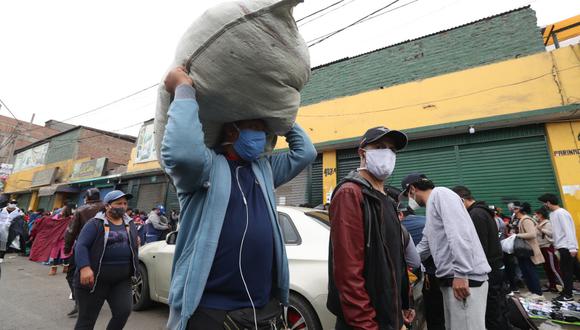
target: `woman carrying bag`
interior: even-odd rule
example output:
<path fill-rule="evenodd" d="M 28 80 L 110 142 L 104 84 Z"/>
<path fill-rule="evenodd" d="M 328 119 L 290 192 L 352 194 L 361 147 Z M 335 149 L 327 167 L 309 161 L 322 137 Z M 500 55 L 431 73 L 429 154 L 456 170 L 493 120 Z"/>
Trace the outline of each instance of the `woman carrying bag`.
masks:
<path fill-rule="evenodd" d="M 83 227 L 75 245 L 75 261 L 77 265 L 74 282 L 75 294 L 78 304 L 79 313 L 75 329 L 93 329 L 105 299 L 110 306 L 112 317 L 107 326 L 107 330 L 123 329 L 132 310 L 132 278 L 138 276 L 138 236 L 136 227 L 131 218 L 126 215 L 127 202 L 133 196 L 114 189 L 104 197 L 105 210 L 101 211 Z"/>
<path fill-rule="evenodd" d="M 527 214 L 531 213 L 531 207 L 529 203 L 522 203 L 521 206 L 514 207 L 515 215 L 519 220 L 518 228 L 520 232 L 516 235 L 516 239 L 523 239 L 529 245 L 533 252 L 532 257 L 524 257 L 518 256 L 518 262 L 527 287 L 531 293 L 540 296 L 542 295 L 542 291 L 538 275 L 536 269 L 536 265 L 544 263 L 544 258 L 541 252 L 537 239 L 537 231 L 535 221 Z"/>

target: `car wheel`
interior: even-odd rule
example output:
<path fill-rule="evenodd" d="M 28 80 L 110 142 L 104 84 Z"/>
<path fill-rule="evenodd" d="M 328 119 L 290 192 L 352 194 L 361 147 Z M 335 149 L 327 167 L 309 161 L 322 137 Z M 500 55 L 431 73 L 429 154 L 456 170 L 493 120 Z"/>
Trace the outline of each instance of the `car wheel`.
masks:
<path fill-rule="evenodd" d="M 295 330 L 322 330 L 318 317 L 315 311 L 311 306 L 306 299 L 299 295 L 294 293 L 290 293 L 289 301 L 290 305 L 288 309 L 288 329 Z"/>
<path fill-rule="evenodd" d="M 136 278 L 132 284 L 132 288 L 133 310 L 138 311 L 143 310 L 150 306 L 151 303 L 150 296 L 148 277 L 147 271 L 145 266 L 140 263 L 139 268 L 140 276 Z"/>

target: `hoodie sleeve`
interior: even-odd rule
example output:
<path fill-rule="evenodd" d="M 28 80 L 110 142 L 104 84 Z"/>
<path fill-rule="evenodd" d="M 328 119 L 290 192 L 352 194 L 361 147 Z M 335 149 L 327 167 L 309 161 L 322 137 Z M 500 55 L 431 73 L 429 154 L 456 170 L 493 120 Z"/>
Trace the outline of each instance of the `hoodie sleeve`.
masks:
<path fill-rule="evenodd" d="M 295 123 L 291 130 L 285 135 L 290 150 L 286 152 L 277 153 L 270 156 L 270 161 L 273 173 L 274 182 L 274 186 L 278 187 L 295 177 L 311 163 L 315 160 L 317 153 L 311 141 L 305 131 L 296 123 Z"/>
<path fill-rule="evenodd" d="M 472 272 L 474 267 L 472 255 L 473 243 L 467 228 L 473 226 L 473 222 L 459 196 L 449 189 L 441 189 L 432 191 L 432 197 L 435 198 L 435 204 L 438 212 L 443 220 L 443 227 L 451 249 L 451 257 L 453 270 L 455 278 L 468 278 L 468 274 Z"/>
<path fill-rule="evenodd" d="M 192 193 L 199 189 L 208 180 L 213 156 L 213 151 L 206 147 L 201 123 L 199 119 L 199 107 L 194 97 L 195 93 L 193 87 L 183 84 L 176 88 L 176 97 L 171 104 L 168 113 L 168 121 L 165 130 L 161 148 L 161 159 L 166 171 L 171 177 L 179 193 Z"/>

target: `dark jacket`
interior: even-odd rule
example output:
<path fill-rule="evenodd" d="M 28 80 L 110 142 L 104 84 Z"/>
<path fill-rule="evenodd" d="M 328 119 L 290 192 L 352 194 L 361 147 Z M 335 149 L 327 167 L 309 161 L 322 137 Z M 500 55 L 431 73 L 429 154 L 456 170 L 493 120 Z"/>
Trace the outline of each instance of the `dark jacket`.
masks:
<path fill-rule="evenodd" d="M 329 253 L 329 289 L 327 307 L 331 312 L 354 328 L 375 329 L 400 329 L 403 324 L 402 310 L 409 308 L 409 299 L 410 293 L 402 240 L 401 224 L 398 219 L 394 200 L 373 189 L 371 185 L 356 172 L 351 172 L 338 186 L 333 195 L 330 208 L 331 234 Z"/>
<path fill-rule="evenodd" d="M 499 238 L 499 235 L 493 212 L 484 201 L 477 201 L 468 208 L 469 214 L 474 224 L 478 236 L 486 256 L 488 262 L 492 270 L 503 268 L 503 254 Z"/>
<path fill-rule="evenodd" d="M 73 218 L 70 223 L 65 233 L 65 253 L 70 253 L 75 242 L 78 237 L 83 226 L 99 212 L 104 209 L 104 204 L 100 201 L 88 201 L 87 204 L 80 206 L 76 211 Z"/>
<path fill-rule="evenodd" d="M 79 236 L 75 249 L 75 257 L 76 269 L 73 284 L 76 287 L 83 287 L 80 283 L 80 271 L 83 267 L 90 266 L 95 275 L 94 285 L 90 288 L 92 293 L 97 285 L 101 264 L 105 250 L 109 232 L 104 229 L 109 226 L 109 222 L 106 218 L 103 212 L 100 212 L 83 227 Z M 132 267 L 132 276 L 137 277 L 139 273 L 138 268 L 139 263 L 138 258 L 138 248 L 137 239 L 138 235 L 136 227 L 131 218 L 125 215 L 124 222 L 129 234 L 129 240 L 132 257 L 131 261 Z"/>

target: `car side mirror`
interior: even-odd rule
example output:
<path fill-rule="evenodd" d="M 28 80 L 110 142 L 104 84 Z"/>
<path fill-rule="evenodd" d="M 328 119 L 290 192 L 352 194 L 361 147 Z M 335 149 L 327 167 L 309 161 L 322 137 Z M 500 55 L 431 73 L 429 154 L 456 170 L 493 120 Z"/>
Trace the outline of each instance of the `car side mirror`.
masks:
<path fill-rule="evenodd" d="M 174 245 L 176 244 L 177 234 L 178 232 L 176 231 L 174 231 L 167 234 L 166 239 L 166 243 L 169 245 Z"/>

